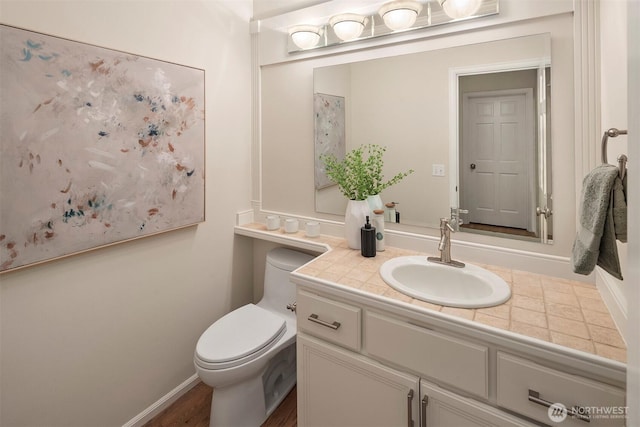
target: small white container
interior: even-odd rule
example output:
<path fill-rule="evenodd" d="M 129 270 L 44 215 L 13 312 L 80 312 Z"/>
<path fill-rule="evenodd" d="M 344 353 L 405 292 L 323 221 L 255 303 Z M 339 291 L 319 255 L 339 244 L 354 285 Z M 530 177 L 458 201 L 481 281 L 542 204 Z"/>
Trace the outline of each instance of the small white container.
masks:
<path fill-rule="evenodd" d="M 392 202 L 384 204 L 386 208 L 385 211 L 385 217 L 387 221 L 391 223 L 395 223 L 396 221 L 396 211 L 395 206 L 397 205 L 393 202 Z"/>
<path fill-rule="evenodd" d="M 372 223 L 376 230 L 376 251 L 385 251 L 385 210 L 373 210 L 373 219 Z"/>
<path fill-rule="evenodd" d="M 266 224 L 267 230 L 273 231 L 274 230 L 278 230 L 280 227 L 280 217 L 276 215 L 268 215 L 266 218 Z"/>
<path fill-rule="evenodd" d="M 306 236 L 309 237 L 318 237 L 320 234 L 320 223 L 315 221 L 311 221 L 306 223 Z"/>
<path fill-rule="evenodd" d="M 297 233 L 299 224 L 297 219 L 289 218 L 285 220 L 284 228 L 286 233 Z"/>

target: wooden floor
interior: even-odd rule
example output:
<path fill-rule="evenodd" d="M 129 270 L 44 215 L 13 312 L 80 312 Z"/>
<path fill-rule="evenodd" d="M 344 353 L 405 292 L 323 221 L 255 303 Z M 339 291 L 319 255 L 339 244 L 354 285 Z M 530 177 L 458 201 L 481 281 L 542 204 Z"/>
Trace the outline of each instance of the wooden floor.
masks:
<path fill-rule="evenodd" d="M 498 226 L 476 223 L 466 223 L 461 225 L 461 228 L 466 229 L 473 229 L 478 230 L 495 232 L 499 233 L 508 234 L 520 236 L 535 237 L 535 233 L 527 231 L 526 229 L 513 228 L 509 227 Z"/>
<path fill-rule="evenodd" d="M 208 427 L 209 423 L 212 393 L 212 388 L 200 382 L 189 391 L 182 396 L 168 408 L 159 414 L 153 419 L 147 423 L 144 427 L 176 427 L 180 426 L 201 427 Z M 265 422 L 261 427 L 295 427 L 297 424 L 297 409 L 296 388 L 295 386 L 280 405 Z M 236 426 L 239 427 L 256 427 L 254 426 Z"/>

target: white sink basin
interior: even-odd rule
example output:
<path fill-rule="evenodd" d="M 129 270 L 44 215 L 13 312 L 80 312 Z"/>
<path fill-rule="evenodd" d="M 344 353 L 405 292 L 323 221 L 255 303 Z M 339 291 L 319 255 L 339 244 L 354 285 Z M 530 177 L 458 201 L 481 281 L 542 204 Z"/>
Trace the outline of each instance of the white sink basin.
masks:
<path fill-rule="evenodd" d="M 511 291 L 509 285 L 501 278 L 495 274 L 480 267 L 467 263 L 462 269 L 428 261 L 426 256 L 405 256 L 391 259 L 382 264 L 380 273 L 384 281 L 399 292 L 430 303 L 446 306 L 466 308 L 477 308 L 494 306 L 505 302 L 511 297 Z"/>

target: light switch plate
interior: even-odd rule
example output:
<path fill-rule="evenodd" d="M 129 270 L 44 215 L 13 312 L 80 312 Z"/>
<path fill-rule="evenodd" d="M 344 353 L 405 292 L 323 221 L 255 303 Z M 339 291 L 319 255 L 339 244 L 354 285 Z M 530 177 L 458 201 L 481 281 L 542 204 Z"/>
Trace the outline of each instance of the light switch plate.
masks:
<path fill-rule="evenodd" d="M 445 176 L 445 165 L 441 164 L 433 164 L 432 167 L 432 175 L 435 176 Z"/>

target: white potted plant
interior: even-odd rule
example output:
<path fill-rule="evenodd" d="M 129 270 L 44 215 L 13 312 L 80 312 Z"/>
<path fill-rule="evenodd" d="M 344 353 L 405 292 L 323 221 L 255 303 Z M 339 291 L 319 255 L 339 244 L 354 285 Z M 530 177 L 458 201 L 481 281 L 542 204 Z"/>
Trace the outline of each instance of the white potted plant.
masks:
<path fill-rule="evenodd" d="M 372 209 L 382 205 L 380 194 L 383 190 L 395 184 L 413 172 L 412 169 L 397 174 L 390 179 L 385 181 L 383 173 L 384 162 L 383 157 L 386 148 L 375 144 L 367 144 L 356 148 L 347 153 L 341 161 L 333 154 L 323 155 L 319 157 L 324 164 L 326 173 L 329 179 L 338 185 L 340 191 L 348 200 L 347 208 L 345 214 L 345 236 L 349 247 L 353 249 L 360 249 L 360 229 L 366 220 L 366 216 L 371 216 Z"/>

